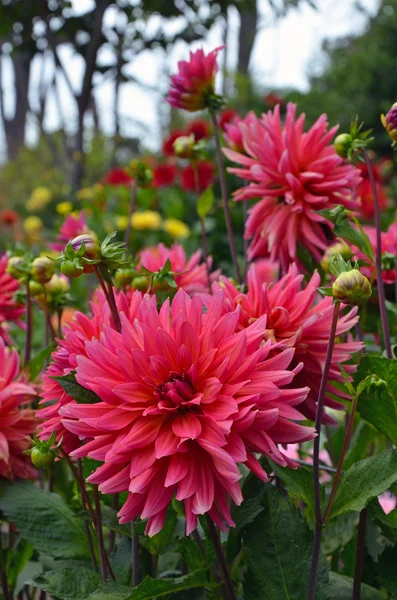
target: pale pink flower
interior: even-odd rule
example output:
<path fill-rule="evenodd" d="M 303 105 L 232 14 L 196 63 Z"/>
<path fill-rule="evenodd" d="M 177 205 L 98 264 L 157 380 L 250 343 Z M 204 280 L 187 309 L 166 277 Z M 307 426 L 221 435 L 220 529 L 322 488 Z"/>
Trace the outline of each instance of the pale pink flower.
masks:
<path fill-rule="evenodd" d="M 318 299 L 317 290 L 320 284 L 320 277 L 316 271 L 304 288 L 302 285 L 303 275 L 299 273 L 295 264 L 291 266 L 288 273 L 277 282 L 272 284 L 265 284 L 258 274 L 253 264 L 248 274 L 248 291 L 244 294 L 225 277 L 220 277 L 220 284 L 214 284 L 215 289 L 220 285 L 225 293 L 225 311 L 235 310 L 236 306 L 240 306 L 239 328 L 243 329 L 259 318 L 266 314 L 267 326 L 263 337 L 279 345 L 274 348 L 275 353 L 287 347 L 296 349 L 291 365 L 304 364 L 294 380 L 294 385 L 299 381 L 299 385 L 311 388 L 304 402 L 300 407 L 300 411 L 307 417 L 314 421 L 321 378 L 328 346 L 333 310 L 332 298 Z M 342 365 L 349 375 L 356 370 L 356 365 L 348 363 L 354 353 L 360 351 L 362 343 L 354 341 L 346 341 L 342 342 L 337 340 L 333 352 L 329 380 L 326 390 L 325 404 L 331 408 L 342 409 L 343 405 L 335 400 L 332 396 L 347 398 L 344 394 L 333 385 L 334 381 L 343 382 L 343 377 L 338 365 Z M 358 321 L 357 306 L 339 316 L 336 335 L 338 338 L 351 330 Z M 324 422 L 333 422 L 329 415 L 324 415 Z"/>
<path fill-rule="evenodd" d="M 10 275 L 6 271 L 8 263 L 8 257 L 4 254 L 0 259 L 0 339 L 3 339 L 7 344 L 11 345 L 11 340 L 8 333 L 9 325 L 10 323 L 14 323 L 19 327 L 24 327 L 24 324 L 21 319 L 25 312 L 25 306 L 15 301 L 15 295 L 20 287 L 20 283 Z"/>
<path fill-rule="evenodd" d="M 178 73 L 171 76 L 171 85 L 166 99 L 169 104 L 175 107 L 191 112 L 202 110 L 208 107 L 212 97 L 215 93 L 215 77 L 218 70 L 217 59 L 218 52 L 224 47 L 219 47 L 206 55 L 202 49 L 190 53 L 189 61 L 182 61 L 178 62 Z"/>
<path fill-rule="evenodd" d="M 298 243 L 308 249 L 318 261 L 327 247 L 327 229 L 329 235 L 331 224 L 316 211 L 340 204 L 351 209 L 358 209 L 358 204 L 352 194 L 352 188 L 361 181 L 360 172 L 337 155 L 330 143 L 338 127 L 327 130 L 328 123 L 325 115 L 321 116 L 307 132 L 303 132 L 305 114 L 296 119 L 296 104 L 288 104 L 285 125 L 281 122 L 279 105 L 259 119 L 253 114 L 247 122 L 238 124 L 242 133 L 243 153 L 238 153 L 231 149 L 224 149 L 225 155 L 231 160 L 243 166 L 229 169 L 233 173 L 250 182 L 235 193 L 235 200 L 260 198 L 259 202 L 252 208 L 246 224 L 245 237 L 251 240 L 249 258 L 269 256 L 274 260 L 281 260 L 285 269 L 296 256 Z"/>
<path fill-rule="evenodd" d="M 206 513 L 221 527 L 232 524 L 228 496 L 238 505 L 242 500 L 238 463 L 243 463 L 260 478 L 267 481 L 267 476 L 254 454 L 263 453 L 282 466 L 294 465 L 277 445 L 304 441 L 314 437 L 314 430 L 295 423 L 303 418 L 296 408 L 306 398 L 307 388 L 286 389 L 300 368 L 289 369 L 294 350 L 288 349 L 269 359 L 271 343 L 262 343 L 266 327 L 266 317 L 257 320 L 243 331 L 236 332 L 240 310 L 223 314 L 224 296 L 222 291 L 217 292 L 205 312 L 200 295 L 191 298 L 180 289 L 171 303 L 167 300 L 158 311 L 155 297 L 133 293 L 128 313 L 121 313 L 122 333 L 105 326 L 100 338 L 85 343 L 86 356 L 77 357 L 77 379 L 80 384 L 98 394 L 102 401 L 95 404 L 69 404 L 61 409 L 65 427 L 78 436 L 93 439 L 71 454 L 77 457 L 87 456 L 104 462 L 88 480 L 99 485 L 102 493 L 130 492 L 119 514 L 121 524 L 139 517 L 149 520 L 145 532 L 152 536 L 162 528 L 168 506 L 174 496 L 184 503 L 187 534 L 197 526 L 197 516 Z"/>
<path fill-rule="evenodd" d="M 82 234 L 90 232 L 89 228 L 83 213 L 79 213 L 81 214 L 77 217 L 72 215 L 68 215 L 60 229 L 60 233 L 56 237 L 56 242 L 50 244 L 50 248 L 58 252 L 62 252 L 66 244 L 74 238 Z"/>
<path fill-rule="evenodd" d="M 188 260 L 184 248 L 179 244 L 175 244 L 168 248 L 162 243 L 155 246 L 143 249 L 140 253 L 140 265 L 152 272 L 156 272 L 163 268 L 167 261 L 170 261 L 172 272 L 179 274 L 175 276 L 175 281 L 178 287 L 181 288 L 190 295 L 197 293 L 209 292 L 208 285 L 207 267 L 204 261 L 200 263 L 201 257 L 201 251 L 197 249 Z M 210 280 L 213 281 L 219 276 L 220 271 L 210 272 Z M 212 257 L 208 257 L 208 263 L 211 268 L 212 262 Z"/>
<path fill-rule="evenodd" d="M 6 347 L 4 341 L 0 338 L 0 477 L 9 479 L 20 478 L 24 479 L 34 477 L 36 473 L 31 464 L 30 457 L 22 453 L 31 446 L 30 436 L 34 433 L 37 423 L 33 410 L 26 407 L 37 394 L 32 386 L 24 382 L 20 374 L 19 357 L 17 351 Z"/>
<path fill-rule="evenodd" d="M 379 503 L 381 506 L 385 514 L 388 514 L 396 508 L 397 500 L 397 499 L 395 495 L 390 493 L 391 492 L 385 492 L 379 496 L 378 497 Z"/>

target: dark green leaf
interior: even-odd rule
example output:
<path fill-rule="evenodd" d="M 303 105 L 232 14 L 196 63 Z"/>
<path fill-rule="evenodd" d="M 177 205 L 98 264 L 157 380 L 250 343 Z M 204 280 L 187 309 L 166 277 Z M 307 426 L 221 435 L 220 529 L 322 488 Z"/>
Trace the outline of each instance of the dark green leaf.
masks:
<path fill-rule="evenodd" d="M 351 511 L 356 511 L 360 512 L 367 504 L 372 499 L 388 489 L 394 482 L 397 478 L 397 449 L 390 449 L 380 454 L 370 457 L 355 464 L 342 474 L 341 479 L 330 516 L 331 518 L 338 515 Z"/>
<path fill-rule="evenodd" d="M 317 211 L 323 216 L 334 224 L 333 232 L 336 237 L 340 237 L 350 242 L 357 247 L 367 256 L 372 259 L 374 256 L 372 247 L 368 237 L 365 233 L 354 227 L 345 209 L 340 205 L 334 209 L 326 209 Z"/>
<path fill-rule="evenodd" d="M 331 520 L 323 530 L 322 541 L 322 548 L 325 555 L 331 554 L 339 548 L 342 548 L 354 537 L 359 518 L 358 513 L 349 513 L 347 514 L 340 515 Z"/>
<path fill-rule="evenodd" d="M 343 466 L 345 470 L 347 469 L 355 463 L 362 460 L 368 456 L 368 450 L 370 445 L 379 434 L 375 430 L 362 420 L 358 420 L 358 416 L 356 415 L 358 421 L 355 427 L 353 435 L 350 442 L 348 451 L 346 454 Z"/>
<path fill-rule="evenodd" d="M 396 567 L 397 561 L 397 546 L 393 546 L 385 549 L 382 553 L 377 564 L 375 566 L 381 583 L 392 595 L 392 600 L 397 599 L 397 571 Z"/>
<path fill-rule="evenodd" d="M 76 402 L 81 403 L 86 403 L 90 404 L 99 402 L 100 398 L 92 391 L 87 389 L 80 385 L 77 381 L 74 373 L 70 373 L 67 375 L 51 378 L 59 383 L 66 393 L 76 400 Z"/>
<path fill-rule="evenodd" d="M 330 572 L 330 579 L 329 600 L 352 600 L 353 583 L 353 579 L 333 572 Z M 362 583 L 361 588 L 361 600 L 384 600 L 388 596 L 381 591 Z"/>
<path fill-rule="evenodd" d="M 394 542 L 397 542 L 397 508 L 386 514 L 380 504 L 377 498 L 370 502 L 369 507 L 369 513 L 371 517 L 374 521 L 381 529 L 383 533 L 386 537 Z"/>
<path fill-rule="evenodd" d="M 4 513 L 9 521 L 15 524 L 24 539 L 29 542 L 39 551 L 55 558 L 72 558 L 89 559 L 90 555 L 84 531 L 83 521 L 74 515 L 70 509 L 57 494 L 46 492 L 31 483 L 0 481 L 0 508 Z"/>
<path fill-rule="evenodd" d="M 159 533 L 152 537 L 144 536 L 142 539 L 142 543 L 147 549 L 150 553 L 154 555 L 158 555 L 161 549 L 165 547 L 169 543 L 177 521 L 177 516 L 174 510 L 169 509 L 167 515 L 165 523 L 162 529 Z"/>
<path fill-rule="evenodd" d="M 243 543 L 244 553 L 247 569 L 243 585 L 245 600 L 301 600 L 306 597 L 308 585 L 312 551 L 313 535 L 299 511 L 270 484 L 266 484 L 263 499 L 264 511 L 258 515 L 254 521 L 247 526 L 243 534 Z M 316 600 L 323 600 L 327 599 L 328 575 L 328 569 L 325 559 L 321 556 L 318 572 L 316 591 Z"/>
<path fill-rule="evenodd" d="M 197 212 L 199 216 L 203 219 L 208 215 L 213 206 L 214 200 L 214 196 L 212 187 L 210 186 L 201 194 L 197 201 Z"/>
<path fill-rule="evenodd" d="M 27 583 L 31 585 L 47 592 L 51 595 L 62 600 L 85 600 L 87 596 L 96 590 L 101 582 L 101 576 L 93 571 L 80 567 L 73 568 L 61 569 L 53 571 L 48 571 L 35 577 L 35 578 Z"/>
<path fill-rule="evenodd" d="M 209 586 L 208 574 L 207 570 L 200 570 L 181 577 L 175 578 L 153 579 L 147 576 L 141 584 L 140 584 L 126 595 L 126 588 L 109 584 L 104 585 L 89 597 L 97 600 L 149 600 L 169 595 L 181 591 L 196 588 L 201 588 Z"/>
<path fill-rule="evenodd" d="M 47 360 L 50 356 L 56 345 L 53 343 L 39 352 L 32 360 L 27 363 L 26 367 L 29 372 L 29 380 L 34 381 L 38 375 L 44 368 Z"/>
<path fill-rule="evenodd" d="M 309 507 L 311 514 L 314 514 L 314 503 L 313 480 L 312 471 L 305 467 L 299 467 L 298 469 L 294 469 L 287 467 L 281 467 L 272 461 L 268 460 L 277 476 L 283 481 L 283 483 L 289 494 L 301 499 Z M 321 495 L 322 503 L 324 502 L 325 494 L 324 489 L 321 485 Z"/>
<path fill-rule="evenodd" d="M 363 380 L 368 376 L 374 374 L 387 383 L 386 387 L 376 387 L 366 388 L 360 395 L 357 408 L 362 417 L 381 432 L 391 439 L 394 445 L 397 445 L 397 361 L 377 356 L 373 356 L 367 355 L 362 358 L 356 375 L 356 382 Z"/>

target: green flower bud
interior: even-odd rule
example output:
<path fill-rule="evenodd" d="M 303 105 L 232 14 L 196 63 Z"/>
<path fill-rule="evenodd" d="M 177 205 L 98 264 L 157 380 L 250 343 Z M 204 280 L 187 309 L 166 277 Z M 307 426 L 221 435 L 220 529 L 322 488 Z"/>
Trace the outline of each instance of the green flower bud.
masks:
<path fill-rule="evenodd" d="M 9 258 L 7 266 L 6 271 L 9 275 L 15 279 L 21 279 L 26 275 L 22 272 L 21 268 L 23 268 L 25 261 L 22 256 L 14 256 Z"/>
<path fill-rule="evenodd" d="M 65 277 L 61 277 L 56 274 L 54 274 L 50 280 L 44 286 L 47 293 L 52 295 L 63 294 L 68 293 L 70 289 L 70 285 L 68 281 Z"/>
<path fill-rule="evenodd" d="M 195 138 L 193 134 L 188 135 L 190 136 L 181 136 L 176 139 L 173 144 L 173 147 L 176 155 L 181 158 L 187 158 L 191 157 L 194 149 L 195 143 Z"/>
<path fill-rule="evenodd" d="M 53 462 L 54 454 L 52 450 L 41 447 L 34 447 L 31 452 L 31 460 L 34 465 L 39 468 L 44 468 L 48 466 Z"/>
<path fill-rule="evenodd" d="M 117 288 L 122 288 L 126 286 L 131 284 L 133 280 L 136 276 L 136 272 L 132 269 L 128 268 L 124 268 L 116 271 L 115 276 L 115 283 Z"/>
<path fill-rule="evenodd" d="M 30 280 L 28 286 L 29 284 L 29 291 L 31 296 L 34 297 L 38 296 L 44 293 L 44 288 L 42 284 L 37 281 L 33 280 Z"/>
<path fill-rule="evenodd" d="M 55 262 L 46 257 L 38 257 L 33 260 L 31 267 L 31 274 L 33 279 L 37 282 L 42 284 L 48 282 L 54 274 L 55 270 Z"/>
<path fill-rule="evenodd" d="M 356 269 L 352 269 L 352 270 L 341 273 L 332 285 L 333 296 L 348 305 L 360 305 L 365 303 L 370 297 L 372 293 L 372 289 L 369 280 Z"/>
<path fill-rule="evenodd" d="M 337 239 L 334 243 L 327 248 L 322 259 L 320 263 L 322 268 L 325 272 L 329 272 L 329 262 L 332 255 L 340 254 L 344 260 L 348 261 L 352 258 L 352 254 L 351 247 L 345 241 L 341 239 Z"/>
<path fill-rule="evenodd" d="M 80 276 L 84 273 L 84 269 L 80 266 L 75 264 L 75 262 L 66 260 L 66 261 L 62 262 L 61 267 L 61 271 L 66 277 L 71 278 L 76 278 Z"/>
<path fill-rule="evenodd" d="M 89 234 L 85 233 L 87 234 L 82 234 L 74 238 L 70 243 L 75 252 L 79 253 L 82 249 L 84 243 L 84 251 L 79 257 L 87 260 L 99 262 L 101 258 L 101 247 L 98 238 L 93 234 Z M 90 273 L 94 271 L 94 264 L 85 263 L 82 259 L 83 273 Z"/>
<path fill-rule="evenodd" d="M 343 133 L 337 136 L 334 141 L 334 150 L 340 157 L 345 158 L 348 156 L 348 152 L 353 141 L 351 134 Z"/>
<path fill-rule="evenodd" d="M 149 285 L 149 278 L 146 276 L 141 275 L 143 276 L 140 276 L 134 277 L 131 284 L 134 289 L 141 291 L 145 291 L 148 289 Z"/>

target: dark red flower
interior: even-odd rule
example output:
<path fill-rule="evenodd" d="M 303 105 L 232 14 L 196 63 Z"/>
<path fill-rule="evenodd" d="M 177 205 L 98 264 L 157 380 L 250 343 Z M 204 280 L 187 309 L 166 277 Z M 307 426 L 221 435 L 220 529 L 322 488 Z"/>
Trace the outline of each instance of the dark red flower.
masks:
<path fill-rule="evenodd" d="M 174 156 L 175 154 L 174 146 L 173 145 L 176 139 L 187 134 L 184 131 L 180 130 L 174 130 L 174 131 L 170 133 L 169 137 L 164 141 L 162 149 L 164 154 L 167 156 Z"/>
<path fill-rule="evenodd" d="M 113 186 L 128 185 L 132 182 L 133 178 L 127 173 L 125 169 L 121 168 L 115 168 L 107 173 L 103 180 L 103 184 Z"/>
<path fill-rule="evenodd" d="M 5 209 L 0 211 L 0 224 L 6 226 L 11 226 L 15 224 L 19 221 L 19 216 L 17 212 L 11 209 Z"/>
<path fill-rule="evenodd" d="M 264 102 L 267 108 L 274 108 L 278 103 L 282 109 L 284 107 L 286 106 L 286 101 L 275 93 L 274 92 L 270 92 L 270 93 L 264 96 Z"/>
<path fill-rule="evenodd" d="M 153 186 L 156 188 L 168 187 L 173 185 L 175 180 L 177 171 L 175 166 L 170 164 L 159 164 L 154 168 L 153 173 Z"/>
<path fill-rule="evenodd" d="M 218 121 L 220 129 L 223 131 L 226 125 L 234 122 L 235 118 L 239 116 L 237 112 L 237 111 L 232 108 L 230 108 L 223 110 L 219 115 Z"/>
<path fill-rule="evenodd" d="M 185 191 L 193 191 L 202 192 L 213 183 L 215 176 L 214 165 L 208 161 L 199 161 L 194 168 L 190 165 L 184 168 L 181 172 L 181 185 Z M 195 174 L 195 169 L 197 170 L 197 174 Z M 197 185 L 196 182 L 196 176 L 197 178 Z"/>
<path fill-rule="evenodd" d="M 186 130 L 185 135 L 193 134 L 196 142 L 202 139 L 209 137 L 211 132 L 209 123 L 206 120 L 198 119 L 191 122 L 188 126 Z"/>

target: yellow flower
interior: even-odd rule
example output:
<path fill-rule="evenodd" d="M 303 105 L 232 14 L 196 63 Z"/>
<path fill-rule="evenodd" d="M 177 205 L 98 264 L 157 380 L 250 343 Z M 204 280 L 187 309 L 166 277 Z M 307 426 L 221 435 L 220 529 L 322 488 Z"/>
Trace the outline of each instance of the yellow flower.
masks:
<path fill-rule="evenodd" d="M 73 205 L 71 202 L 66 201 L 62 202 L 61 202 L 56 205 L 56 210 L 58 214 L 62 215 L 66 215 L 71 213 L 73 209 Z"/>
<path fill-rule="evenodd" d="M 81 211 L 77 210 L 75 210 L 71 212 L 70 215 L 76 219 L 79 219 L 81 214 Z"/>
<path fill-rule="evenodd" d="M 115 223 L 116 227 L 119 231 L 124 231 L 127 229 L 128 221 L 128 217 L 124 215 L 116 215 L 114 218 Z"/>
<path fill-rule="evenodd" d="M 134 229 L 139 230 L 156 230 L 160 228 L 162 220 L 161 215 L 157 212 L 149 210 L 140 212 L 136 212 L 132 215 L 131 220 L 131 224 Z"/>
<path fill-rule="evenodd" d="M 28 234 L 32 234 L 40 232 L 43 228 L 43 223 L 41 219 L 37 216 L 33 215 L 32 216 L 28 216 L 23 222 L 23 230 Z"/>
<path fill-rule="evenodd" d="M 83 188 L 76 192 L 75 197 L 79 200 L 90 200 L 94 199 L 95 191 L 92 186 L 87 188 Z"/>
<path fill-rule="evenodd" d="M 179 238 L 187 238 L 190 234 L 190 230 L 188 226 L 183 222 L 175 218 L 167 218 L 163 223 L 163 229 L 168 233 L 174 238 L 178 239 Z"/>
<path fill-rule="evenodd" d="M 34 189 L 31 195 L 26 204 L 26 208 L 31 212 L 39 211 L 44 209 L 52 199 L 52 193 L 50 189 L 46 187 L 41 186 Z"/>

